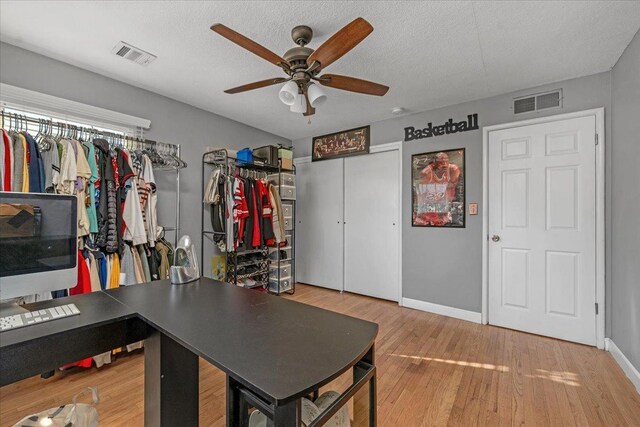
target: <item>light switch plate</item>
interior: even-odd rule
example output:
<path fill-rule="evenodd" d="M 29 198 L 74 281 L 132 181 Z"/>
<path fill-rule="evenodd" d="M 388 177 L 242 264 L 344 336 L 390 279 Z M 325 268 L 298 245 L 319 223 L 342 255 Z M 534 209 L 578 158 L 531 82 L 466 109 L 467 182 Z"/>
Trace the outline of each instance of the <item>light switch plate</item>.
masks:
<path fill-rule="evenodd" d="M 478 203 L 470 203 L 469 206 L 469 215 L 477 215 L 478 213 Z"/>

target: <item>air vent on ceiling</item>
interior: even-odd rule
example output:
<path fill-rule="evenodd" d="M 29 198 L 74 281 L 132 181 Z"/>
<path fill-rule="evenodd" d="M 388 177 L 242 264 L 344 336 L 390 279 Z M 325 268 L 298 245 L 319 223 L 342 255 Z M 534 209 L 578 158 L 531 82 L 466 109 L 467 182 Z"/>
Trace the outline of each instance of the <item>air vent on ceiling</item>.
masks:
<path fill-rule="evenodd" d="M 157 58 L 156 56 L 142 50 L 126 43 L 121 41 L 112 49 L 112 53 L 123 58 L 144 66 L 146 66 Z"/>
<path fill-rule="evenodd" d="M 519 114 L 543 110 L 553 108 L 561 107 L 562 99 L 562 89 L 552 91 L 518 98 L 513 100 L 513 108 L 514 114 Z"/>

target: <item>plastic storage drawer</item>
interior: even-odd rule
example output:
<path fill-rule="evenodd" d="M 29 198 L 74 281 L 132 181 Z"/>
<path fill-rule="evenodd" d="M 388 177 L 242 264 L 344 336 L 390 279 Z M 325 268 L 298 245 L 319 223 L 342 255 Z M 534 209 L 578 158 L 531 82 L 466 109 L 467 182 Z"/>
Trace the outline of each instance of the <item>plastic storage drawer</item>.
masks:
<path fill-rule="evenodd" d="M 278 179 L 278 174 L 272 174 L 268 175 L 268 181 L 277 186 L 280 185 L 294 186 L 295 188 L 296 183 L 296 179 L 295 175 L 290 173 L 282 172 L 280 175 L 280 182 Z"/>
<path fill-rule="evenodd" d="M 269 248 L 269 256 L 270 260 L 275 261 L 279 260 L 278 259 L 278 252 L 280 252 L 280 260 L 287 260 L 292 258 L 292 249 L 291 245 L 286 247 L 278 248 Z"/>
<path fill-rule="evenodd" d="M 279 268 L 277 262 L 271 263 L 270 268 L 269 274 L 270 280 L 277 280 L 279 276 L 280 278 L 289 277 L 292 275 L 291 266 L 291 261 L 281 261 Z M 278 271 L 281 272 L 278 277 Z"/>
<path fill-rule="evenodd" d="M 297 187 L 293 186 L 282 185 L 280 188 L 280 195 L 282 200 L 295 200 L 296 198 L 296 188 Z"/>
<path fill-rule="evenodd" d="M 292 282 L 291 277 L 280 278 L 279 287 L 277 280 L 273 280 L 269 281 L 268 286 L 269 291 L 275 293 L 280 293 L 290 291 L 292 288 Z"/>
<path fill-rule="evenodd" d="M 285 233 L 285 239 L 287 243 L 286 244 L 286 245 L 291 246 L 294 244 L 294 241 L 292 233 Z"/>
<path fill-rule="evenodd" d="M 282 203 L 283 216 L 286 217 L 293 217 L 293 204 L 289 203 Z"/>
<path fill-rule="evenodd" d="M 294 226 L 293 221 L 293 219 L 294 218 L 285 216 L 284 219 L 284 229 L 287 231 L 289 231 L 293 230 Z"/>

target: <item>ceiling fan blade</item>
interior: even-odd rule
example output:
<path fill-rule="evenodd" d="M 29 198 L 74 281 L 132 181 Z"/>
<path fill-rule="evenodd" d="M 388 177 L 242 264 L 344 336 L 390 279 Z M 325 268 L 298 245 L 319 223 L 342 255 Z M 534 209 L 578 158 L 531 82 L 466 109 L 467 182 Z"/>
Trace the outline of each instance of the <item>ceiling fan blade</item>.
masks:
<path fill-rule="evenodd" d="M 260 88 L 284 82 L 290 79 L 286 78 L 273 78 L 260 81 L 247 84 L 233 88 L 225 90 L 224 92 L 229 94 L 233 94 L 243 92 Z"/>
<path fill-rule="evenodd" d="M 279 64 L 288 64 L 286 60 L 252 40 L 233 30 L 219 23 L 211 26 L 211 30 L 219 34 L 234 43 L 262 58 L 278 66 L 282 66 Z"/>
<path fill-rule="evenodd" d="M 331 74 L 325 74 L 317 79 L 321 85 L 333 88 L 370 95 L 382 96 L 386 94 L 389 89 L 389 87 L 376 83 L 356 78 L 346 76 Z"/>
<path fill-rule="evenodd" d="M 312 107 L 310 101 L 309 102 L 308 92 L 306 88 L 305 88 L 303 93 L 304 93 L 305 98 L 307 107 L 307 109 L 305 113 L 303 113 L 303 116 L 310 116 L 314 114 L 315 114 L 316 109 Z"/>
<path fill-rule="evenodd" d="M 322 68 L 325 68 L 347 53 L 369 35 L 373 30 L 371 24 L 364 19 L 359 17 L 344 27 L 327 40 L 308 57 L 307 64 L 309 67 L 315 61 L 319 62 Z"/>

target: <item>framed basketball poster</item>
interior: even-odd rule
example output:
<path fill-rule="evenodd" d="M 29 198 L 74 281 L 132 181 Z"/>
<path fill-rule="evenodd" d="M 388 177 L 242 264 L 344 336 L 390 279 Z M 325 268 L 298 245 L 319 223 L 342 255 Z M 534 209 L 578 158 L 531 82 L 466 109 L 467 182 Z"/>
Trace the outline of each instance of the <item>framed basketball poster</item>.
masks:
<path fill-rule="evenodd" d="M 465 228 L 465 148 L 456 149 L 416 154 L 412 156 L 412 226 L 429 227 L 442 227 Z"/>

